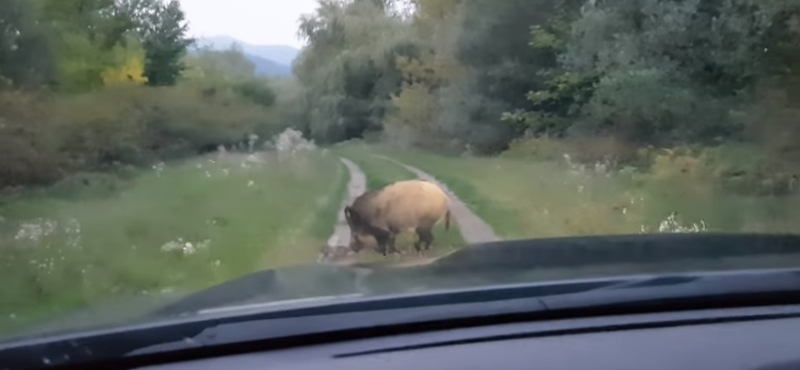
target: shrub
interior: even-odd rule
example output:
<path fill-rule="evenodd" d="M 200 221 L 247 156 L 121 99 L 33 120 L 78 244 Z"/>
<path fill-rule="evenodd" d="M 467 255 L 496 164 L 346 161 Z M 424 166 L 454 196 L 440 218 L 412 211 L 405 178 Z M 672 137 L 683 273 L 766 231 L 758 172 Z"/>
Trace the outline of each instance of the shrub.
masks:
<path fill-rule="evenodd" d="M 546 160 L 560 160 L 566 154 L 579 163 L 594 164 L 600 162 L 623 164 L 640 164 L 643 158 L 634 146 L 614 137 L 579 137 L 563 139 L 553 139 L 546 137 L 531 137 L 519 139 L 512 142 L 508 150 L 504 152 L 504 156 L 522 158 L 532 156 Z"/>
<path fill-rule="evenodd" d="M 42 98 L 28 94 L 16 92 L 0 91 L 0 188 L 25 184 L 36 184 L 52 182 L 60 176 L 61 159 L 58 155 L 57 142 L 53 127 L 48 120 L 47 104 Z"/>
<path fill-rule="evenodd" d="M 192 86 L 153 88 L 138 86 L 117 86 L 78 95 L 44 97 L 22 92 L 0 92 L 0 187 L 52 183 L 73 172 L 115 169 L 126 164 L 143 165 L 159 160 L 189 156 L 225 144 L 237 143 L 267 121 L 268 111 L 262 106 L 236 96 L 204 94 L 200 88 Z"/>
<path fill-rule="evenodd" d="M 276 100 L 276 96 L 266 83 L 259 81 L 250 80 L 236 84 L 233 88 L 234 91 L 246 99 L 247 99 L 253 103 L 266 107 L 272 106 Z"/>

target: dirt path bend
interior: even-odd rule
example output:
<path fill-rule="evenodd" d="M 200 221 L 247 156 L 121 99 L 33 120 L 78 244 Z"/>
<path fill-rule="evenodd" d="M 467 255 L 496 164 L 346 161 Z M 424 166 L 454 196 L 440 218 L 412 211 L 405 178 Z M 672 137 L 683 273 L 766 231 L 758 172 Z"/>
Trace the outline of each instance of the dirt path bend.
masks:
<path fill-rule="evenodd" d="M 375 157 L 386 160 L 403 167 L 416 175 L 420 179 L 433 182 L 437 184 L 448 194 L 451 204 L 451 214 L 456 220 L 463 238 L 466 243 L 471 244 L 496 241 L 501 240 L 494 231 L 491 226 L 470 210 L 468 206 L 463 202 L 444 184 L 439 181 L 431 175 L 415 167 L 403 163 L 391 158 L 385 156 L 375 155 Z"/>
<path fill-rule="evenodd" d="M 339 159 L 347 168 L 350 174 L 350 180 L 347 187 L 346 195 L 342 201 L 333 233 L 327 242 L 327 246 L 331 248 L 337 248 L 348 247 L 350 240 L 350 230 L 344 215 L 344 208 L 349 205 L 360 195 L 366 191 L 366 177 L 362 170 L 354 163 L 348 159 L 344 158 Z"/>

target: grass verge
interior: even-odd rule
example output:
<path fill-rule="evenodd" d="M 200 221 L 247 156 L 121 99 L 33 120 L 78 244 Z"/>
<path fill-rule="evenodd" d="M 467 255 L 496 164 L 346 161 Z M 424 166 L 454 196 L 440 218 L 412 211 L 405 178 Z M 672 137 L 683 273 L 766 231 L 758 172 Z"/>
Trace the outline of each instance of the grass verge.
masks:
<path fill-rule="evenodd" d="M 646 233 L 690 228 L 696 225 L 709 231 L 732 232 L 792 233 L 800 232 L 800 215 L 795 211 L 800 205 L 800 196 L 746 196 L 734 194 L 696 183 L 692 178 L 662 180 L 648 173 L 609 172 L 601 173 L 559 163 L 530 159 L 525 160 L 504 158 L 449 157 L 418 151 L 404 151 L 382 148 L 381 152 L 432 174 L 444 182 L 480 216 L 493 226 L 498 234 L 505 238 L 526 238 L 583 235 Z M 668 217 L 674 211 L 677 216 L 673 218 Z"/>
<path fill-rule="evenodd" d="M 0 203 L 0 256 L 2 285 L 0 289 L 0 329 L 20 327 L 63 312 L 121 296 L 154 294 L 168 290 L 191 291 L 262 269 L 288 265 L 312 263 L 332 227 L 347 177 L 346 171 L 333 157 L 313 153 L 290 159 L 264 156 L 258 162 L 243 156 L 211 157 L 164 165 L 139 173 L 121 184 L 116 191 L 109 191 L 100 195 L 89 192 L 72 192 L 70 197 L 49 189 L 2 199 Z"/>

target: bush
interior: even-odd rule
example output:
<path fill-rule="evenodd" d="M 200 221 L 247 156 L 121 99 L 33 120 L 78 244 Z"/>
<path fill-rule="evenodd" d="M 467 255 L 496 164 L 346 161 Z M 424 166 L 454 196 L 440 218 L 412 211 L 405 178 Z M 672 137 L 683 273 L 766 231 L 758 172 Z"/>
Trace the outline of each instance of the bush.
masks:
<path fill-rule="evenodd" d="M 201 88 L 190 86 L 152 88 L 137 86 L 121 86 L 78 95 L 42 97 L 18 92 L 4 92 L 0 94 L 0 187 L 52 183 L 71 173 L 113 169 L 125 164 L 144 165 L 159 160 L 178 158 L 203 152 L 222 144 L 228 145 L 239 141 L 267 121 L 268 111 L 262 106 L 236 96 L 207 94 Z"/>
<path fill-rule="evenodd" d="M 233 87 L 234 91 L 246 99 L 247 99 L 253 103 L 266 107 L 272 106 L 276 100 L 276 94 L 265 83 L 258 81 L 250 80 L 238 84 Z"/>
<path fill-rule="evenodd" d="M 735 194 L 764 196 L 785 195 L 797 191 L 800 183 L 799 169 L 788 152 L 779 150 L 771 151 L 763 145 L 743 143 L 731 143 L 710 147 L 693 147 L 685 146 L 669 148 L 639 147 L 611 137 L 553 139 L 545 137 L 517 139 L 502 156 L 507 158 L 530 159 L 561 162 L 566 158 L 572 164 L 582 168 L 602 166 L 606 169 L 628 169 L 640 174 L 639 179 L 698 194 L 707 194 L 719 188 Z"/>
<path fill-rule="evenodd" d="M 14 92 L 0 91 L 0 188 L 25 184 L 36 184 L 52 182 L 60 177 L 61 159 L 58 154 L 57 147 L 57 141 L 54 128 L 48 120 L 48 104 L 40 98 L 31 95 Z"/>
<path fill-rule="evenodd" d="M 509 157 L 523 158 L 532 156 L 544 160 L 561 160 L 565 154 L 579 163 L 590 164 L 601 162 L 622 165 L 640 165 L 644 158 L 641 152 L 634 146 L 614 137 L 579 137 L 563 139 L 554 139 L 546 137 L 531 137 L 519 139 L 512 142 L 508 150 L 503 153 L 504 156 Z"/>

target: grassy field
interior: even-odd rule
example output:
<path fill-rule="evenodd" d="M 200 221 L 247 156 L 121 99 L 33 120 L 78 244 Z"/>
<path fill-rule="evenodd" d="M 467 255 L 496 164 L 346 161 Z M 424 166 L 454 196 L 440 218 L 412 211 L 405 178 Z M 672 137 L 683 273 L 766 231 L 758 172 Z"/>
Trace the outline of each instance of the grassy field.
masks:
<path fill-rule="evenodd" d="M 480 216 L 490 223 L 500 236 L 506 238 L 520 238 L 633 233 L 699 229 L 707 231 L 797 233 L 800 229 L 800 196 L 769 197 L 745 196 L 727 193 L 691 178 L 660 179 L 653 175 L 623 171 L 603 173 L 555 162 L 502 158 L 449 157 L 416 151 L 403 151 L 385 148 L 359 146 L 363 149 L 385 154 L 430 173 L 445 183 Z"/>
<path fill-rule="evenodd" d="M 698 227 L 712 231 L 800 232 L 800 197 L 748 197 L 715 190 L 692 179 L 660 179 L 647 173 L 619 172 L 601 173 L 562 163 L 504 158 L 448 157 L 415 151 L 402 151 L 379 146 L 350 143 L 333 147 L 327 155 L 317 152 L 292 159 L 263 156 L 258 162 L 237 154 L 224 159 L 211 157 L 167 164 L 145 171 L 132 171 L 125 176 L 82 175 L 53 187 L 0 197 L 0 279 L 0 330 L 12 330 L 70 310 L 119 297 L 171 291 L 192 291 L 263 268 L 312 263 L 319 249 L 331 233 L 348 178 L 347 170 L 336 160 L 336 154 L 352 159 L 366 174 L 369 188 L 377 188 L 395 181 L 414 178 L 413 174 L 400 166 L 372 155 L 382 153 L 431 173 L 446 184 L 503 238 L 519 238 L 601 234 L 626 234 Z M 436 227 L 433 256 L 447 253 L 464 245 L 455 221 L 449 231 Z M 382 262 L 386 259 L 374 252 L 361 255 L 362 262 Z M 410 251 L 414 235 L 398 237 L 398 246 Z"/>
<path fill-rule="evenodd" d="M 126 181 L 110 176 L 87 176 L 58 186 L 0 200 L 0 239 L 2 268 L 0 272 L 0 328 L 11 328 L 113 297 L 177 290 L 194 290 L 264 268 L 314 262 L 319 249 L 331 232 L 348 177 L 346 169 L 332 156 L 309 154 L 292 159 L 263 156 L 259 162 L 237 154 L 224 158 L 211 157 L 170 164 L 133 174 Z"/>
<path fill-rule="evenodd" d="M 334 153 L 350 159 L 360 167 L 366 176 L 368 189 L 376 189 L 396 181 L 415 179 L 415 175 L 404 168 L 380 158 L 374 157 L 375 152 L 370 146 L 348 144 L 336 147 Z M 434 242 L 431 248 L 434 255 L 444 254 L 461 247 L 465 244 L 459 232 L 457 224 L 454 219 L 451 219 L 450 229 L 446 231 L 441 224 L 434 229 Z M 413 249 L 414 234 L 404 234 L 397 238 L 397 247 L 409 250 Z M 363 256 L 364 261 L 379 261 L 384 258 L 374 253 Z"/>

